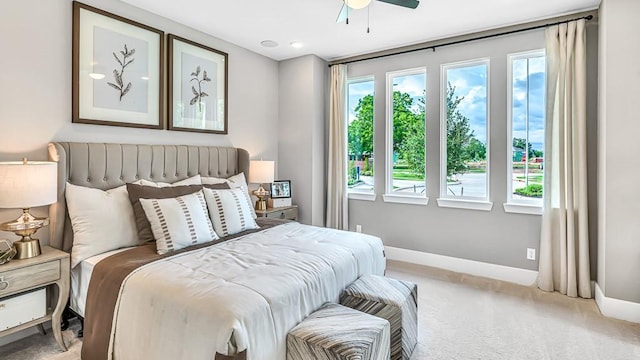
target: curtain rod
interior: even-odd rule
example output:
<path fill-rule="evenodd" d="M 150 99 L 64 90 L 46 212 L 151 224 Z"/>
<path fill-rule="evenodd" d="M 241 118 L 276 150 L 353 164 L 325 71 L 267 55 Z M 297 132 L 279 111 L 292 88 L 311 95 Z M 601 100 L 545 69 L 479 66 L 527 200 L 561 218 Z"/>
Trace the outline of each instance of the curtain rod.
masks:
<path fill-rule="evenodd" d="M 593 15 L 588 15 L 582 17 L 570 19 L 526 28 L 519 29 L 493 34 L 449 42 L 441 44 L 394 52 L 386 54 L 372 56 L 359 59 L 344 61 L 338 61 L 330 63 L 329 67 L 334 66 L 332 65 L 347 64 L 357 62 L 370 60 L 420 51 L 428 50 L 430 49 L 435 52 L 436 48 L 459 44 L 474 41 L 486 39 L 501 36 L 544 28 L 551 26 L 567 23 L 578 20 L 583 19 L 588 21 L 593 19 Z"/>

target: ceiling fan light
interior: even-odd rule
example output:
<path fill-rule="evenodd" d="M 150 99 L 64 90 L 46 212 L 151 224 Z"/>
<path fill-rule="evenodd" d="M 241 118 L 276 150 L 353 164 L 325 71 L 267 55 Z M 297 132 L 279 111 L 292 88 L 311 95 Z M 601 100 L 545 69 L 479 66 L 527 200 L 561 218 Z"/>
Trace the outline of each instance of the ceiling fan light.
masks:
<path fill-rule="evenodd" d="M 361 9 L 367 6 L 371 3 L 372 0 L 344 0 L 344 2 L 349 8 L 354 9 Z"/>

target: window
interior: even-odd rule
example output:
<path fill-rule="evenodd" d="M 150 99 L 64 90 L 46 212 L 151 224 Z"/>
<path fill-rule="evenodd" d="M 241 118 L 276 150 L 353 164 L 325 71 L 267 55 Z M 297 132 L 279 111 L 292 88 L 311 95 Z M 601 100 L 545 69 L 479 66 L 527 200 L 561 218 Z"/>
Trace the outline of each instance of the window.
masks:
<path fill-rule="evenodd" d="M 360 193 L 374 193 L 374 170 L 373 166 L 374 154 L 374 79 L 370 78 L 353 79 L 348 81 L 347 96 L 347 125 L 348 177 L 348 188 L 349 192 Z"/>
<path fill-rule="evenodd" d="M 477 205 L 478 201 L 489 202 L 489 166 L 488 85 L 489 59 L 442 65 L 442 77 L 441 134 L 441 186 L 439 206 L 458 206 L 447 200 L 469 200 Z M 490 210 L 490 204 L 486 203 L 477 209 Z"/>
<path fill-rule="evenodd" d="M 426 145 L 425 136 L 425 102 L 426 70 L 423 68 L 390 73 L 387 74 L 387 185 L 386 193 L 400 195 L 425 197 L 425 169 L 425 149 Z"/>
<path fill-rule="evenodd" d="M 545 127 L 545 68 L 546 64 L 544 50 L 509 55 L 509 79 L 508 124 L 510 150 L 508 158 L 509 169 L 508 174 L 508 194 L 507 203 L 542 206 L 544 151 Z"/>

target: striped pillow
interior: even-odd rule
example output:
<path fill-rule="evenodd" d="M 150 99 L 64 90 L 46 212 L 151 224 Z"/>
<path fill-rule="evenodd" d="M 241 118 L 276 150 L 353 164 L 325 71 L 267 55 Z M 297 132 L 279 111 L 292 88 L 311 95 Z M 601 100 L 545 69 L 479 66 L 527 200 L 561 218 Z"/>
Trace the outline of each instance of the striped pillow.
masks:
<path fill-rule="evenodd" d="M 259 228 L 252 215 L 251 208 L 246 200 L 243 189 L 239 188 L 224 190 L 217 190 L 205 188 L 203 189 L 206 199 L 208 210 L 215 230 L 218 235 L 222 237 L 240 232 L 246 230 Z"/>
<path fill-rule="evenodd" d="M 163 254 L 189 246 L 218 239 L 207 213 L 207 207 L 202 190 L 194 193 L 173 198 L 159 199 L 140 199 L 140 202 L 149 221 L 153 235 L 156 241 L 157 250 L 158 254 Z"/>

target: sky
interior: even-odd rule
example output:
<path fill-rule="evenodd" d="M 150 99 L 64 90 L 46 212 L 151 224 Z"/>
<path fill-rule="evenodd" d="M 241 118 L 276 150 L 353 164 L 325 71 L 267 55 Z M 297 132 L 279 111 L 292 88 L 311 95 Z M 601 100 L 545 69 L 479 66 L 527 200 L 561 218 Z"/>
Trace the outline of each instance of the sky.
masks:
<path fill-rule="evenodd" d="M 486 63 L 451 68 L 445 69 L 445 83 L 451 84 L 455 89 L 455 95 L 464 99 L 460 103 L 458 109 L 463 115 L 470 119 L 470 126 L 476 138 L 480 141 L 486 144 L 487 134 L 487 89 L 488 85 L 487 78 L 487 71 L 488 67 Z"/>
<path fill-rule="evenodd" d="M 416 103 L 418 97 L 422 97 L 426 84 L 426 76 L 423 74 L 416 74 L 414 75 L 408 75 L 398 76 L 394 78 L 394 90 L 409 93 Z M 374 94 L 374 83 L 373 79 L 367 79 L 362 81 L 353 82 L 349 84 L 348 93 L 348 116 L 349 124 L 356 116 L 355 109 L 358 104 L 359 99 L 369 94 Z"/>
<path fill-rule="evenodd" d="M 514 138 L 527 138 L 526 124 L 527 98 L 527 85 L 529 89 L 529 120 L 528 139 L 534 149 L 539 150 L 544 150 L 544 130 L 545 60 L 544 56 L 529 59 L 527 72 L 527 59 L 517 59 L 513 60 L 512 85 L 512 117 L 513 121 L 512 134 Z M 449 68 L 445 70 L 446 81 L 455 86 L 455 95 L 465 98 L 460 102 L 459 111 L 470 119 L 470 125 L 477 139 L 486 143 L 487 131 L 487 91 L 488 85 L 487 78 L 488 64 L 483 63 Z M 394 89 L 408 93 L 415 99 L 422 96 L 425 85 L 425 75 L 420 73 L 415 75 L 399 76 L 394 78 Z M 359 99 L 374 92 L 374 82 L 372 78 L 366 81 L 349 84 L 348 118 L 350 123 L 356 117 L 355 110 Z"/>
<path fill-rule="evenodd" d="M 545 112 L 545 60 L 544 56 L 534 58 L 530 58 L 528 62 L 529 68 L 527 72 L 527 59 L 516 59 L 513 63 L 513 71 L 512 114 L 513 123 L 512 132 L 514 138 L 527 138 L 526 125 L 527 101 L 527 79 L 529 90 L 529 121 L 528 138 L 534 150 L 544 150 L 544 134 Z"/>

